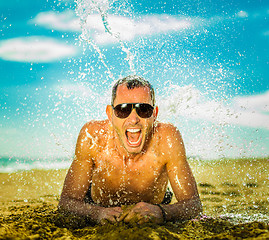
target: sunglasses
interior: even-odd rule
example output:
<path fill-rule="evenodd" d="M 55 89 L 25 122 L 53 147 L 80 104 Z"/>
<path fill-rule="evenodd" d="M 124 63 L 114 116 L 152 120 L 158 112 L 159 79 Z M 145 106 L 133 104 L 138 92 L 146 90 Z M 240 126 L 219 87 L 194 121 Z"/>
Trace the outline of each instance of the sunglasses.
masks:
<path fill-rule="evenodd" d="M 121 103 L 123 104 L 118 104 L 116 107 L 112 106 L 114 110 L 116 117 L 121 118 L 127 118 L 131 113 L 134 108 L 135 108 L 137 113 L 139 117 L 144 118 L 148 118 L 152 116 L 154 108 L 152 105 L 145 103 Z"/>

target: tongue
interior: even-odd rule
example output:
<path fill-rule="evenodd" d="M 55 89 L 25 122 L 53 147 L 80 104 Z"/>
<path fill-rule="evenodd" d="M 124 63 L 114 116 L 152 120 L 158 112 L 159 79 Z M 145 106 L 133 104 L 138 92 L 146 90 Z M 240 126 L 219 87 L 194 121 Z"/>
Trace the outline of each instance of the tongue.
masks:
<path fill-rule="evenodd" d="M 128 140 L 130 143 L 134 143 L 138 141 L 140 134 L 140 132 L 132 133 L 128 131 L 127 132 L 127 136 Z"/>

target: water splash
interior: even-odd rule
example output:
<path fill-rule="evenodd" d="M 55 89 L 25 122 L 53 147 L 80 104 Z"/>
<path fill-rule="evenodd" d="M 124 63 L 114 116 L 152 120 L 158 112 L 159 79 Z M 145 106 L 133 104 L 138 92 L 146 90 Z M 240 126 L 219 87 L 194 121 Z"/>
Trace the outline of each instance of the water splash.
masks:
<path fill-rule="evenodd" d="M 126 54 L 126 58 L 125 59 L 129 65 L 129 69 L 132 74 L 136 73 L 133 61 L 134 61 L 134 56 L 130 50 L 122 40 L 120 32 L 115 32 L 109 23 L 109 15 L 108 13 L 111 7 L 116 0 L 95 0 L 97 1 L 76 0 L 77 7 L 76 8 L 76 12 L 80 19 L 80 23 L 82 32 L 80 36 L 81 43 L 86 43 L 90 45 L 97 53 L 100 61 L 103 65 L 107 71 L 108 76 L 114 80 L 116 80 L 106 60 L 106 56 L 102 52 L 100 48 L 96 43 L 92 35 L 93 29 L 94 29 L 94 25 L 99 23 L 90 22 L 95 19 L 89 18 L 97 13 L 101 20 L 103 25 L 103 29 L 104 33 L 102 33 L 104 38 L 108 34 L 116 40 L 120 45 L 122 52 Z"/>

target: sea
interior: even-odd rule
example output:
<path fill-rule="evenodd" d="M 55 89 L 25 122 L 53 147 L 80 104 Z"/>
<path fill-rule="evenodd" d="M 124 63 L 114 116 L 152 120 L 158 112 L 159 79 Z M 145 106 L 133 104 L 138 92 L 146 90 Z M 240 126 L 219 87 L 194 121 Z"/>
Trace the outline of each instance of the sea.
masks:
<path fill-rule="evenodd" d="M 55 158 L 53 157 L 44 159 L 44 158 L 40 159 L 42 158 L 20 157 L 2 157 L 4 156 L 0 157 L 0 173 L 8 173 L 21 171 L 25 171 L 35 169 L 41 169 L 45 170 L 54 169 L 68 169 L 72 162 L 72 158 Z"/>

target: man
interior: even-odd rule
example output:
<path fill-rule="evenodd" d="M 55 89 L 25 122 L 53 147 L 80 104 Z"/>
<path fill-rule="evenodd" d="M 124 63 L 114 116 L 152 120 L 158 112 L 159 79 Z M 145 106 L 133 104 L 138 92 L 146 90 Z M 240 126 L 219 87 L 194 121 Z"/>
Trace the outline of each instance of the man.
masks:
<path fill-rule="evenodd" d="M 154 91 L 149 82 L 138 76 L 129 76 L 118 81 L 113 87 L 111 104 L 106 107 L 107 120 L 99 121 L 92 121 L 85 124 L 80 132 L 77 142 L 74 160 L 66 176 L 59 204 L 59 208 L 80 216 L 84 216 L 96 223 L 125 221 L 124 222 L 134 221 L 138 223 L 151 222 L 160 224 L 169 221 L 192 218 L 200 214 L 202 209 L 195 181 L 186 159 L 184 145 L 179 131 L 171 124 L 158 122 L 156 119 L 158 114 L 158 108 L 155 104 L 155 98 Z M 178 202 L 168 205 L 162 204 L 166 191 L 169 180 L 177 201 Z"/>

